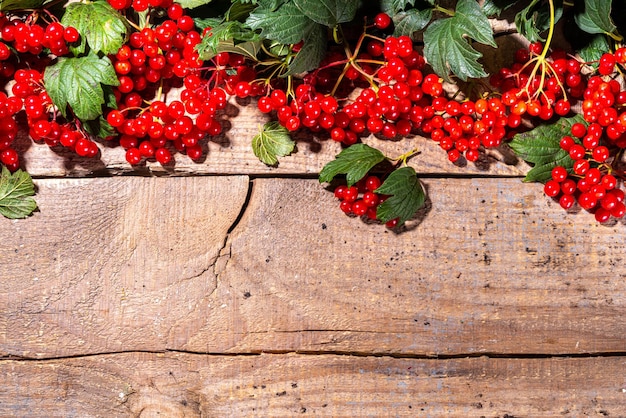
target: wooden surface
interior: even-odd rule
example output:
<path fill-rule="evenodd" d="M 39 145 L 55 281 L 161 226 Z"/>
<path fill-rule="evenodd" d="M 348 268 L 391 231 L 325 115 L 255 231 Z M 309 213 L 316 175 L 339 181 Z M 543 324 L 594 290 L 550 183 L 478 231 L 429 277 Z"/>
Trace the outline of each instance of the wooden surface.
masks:
<path fill-rule="evenodd" d="M 115 176 L 130 172 L 117 149 L 106 149 L 101 160 L 86 162 L 22 140 L 26 167 L 37 176 L 39 212 L 25 220 L 0 219 L 0 415 L 33 417 L 202 416 L 484 416 L 489 417 L 626 416 L 626 303 L 624 221 L 600 226 L 586 213 L 567 214 L 541 193 L 541 185 L 520 182 L 527 167 L 500 149 L 477 166 L 455 167 L 427 139 L 414 139 L 422 153 L 410 162 L 421 174 L 429 197 L 426 205 L 400 234 L 342 214 L 333 195 L 316 181 L 315 174 L 339 149 L 328 141 L 302 140 L 295 155 L 282 159 L 278 168 L 268 168 L 255 161 L 248 144 L 259 119 L 241 114 L 219 143 L 211 143 L 208 159 L 198 164 L 180 159 L 175 167 L 163 169 L 151 164 L 134 175 Z M 389 153 L 401 154 L 409 144 L 388 143 Z"/>

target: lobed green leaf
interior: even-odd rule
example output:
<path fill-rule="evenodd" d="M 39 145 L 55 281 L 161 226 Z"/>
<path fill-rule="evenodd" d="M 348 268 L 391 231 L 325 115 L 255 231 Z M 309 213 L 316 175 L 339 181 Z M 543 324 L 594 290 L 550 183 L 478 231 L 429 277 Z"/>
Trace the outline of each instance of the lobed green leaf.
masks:
<path fill-rule="evenodd" d="M 282 126 L 276 121 L 270 121 L 264 125 L 262 131 L 253 138 L 252 143 L 253 152 L 261 162 L 271 166 L 278 165 L 278 157 L 289 155 L 293 150 L 295 146 L 295 142 L 291 138 L 287 129 Z"/>
<path fill-rule="evenodd" d="M 595 34 L 589 43 L 578 52 L 582 60 L 590 65 L 595 68 L 597 68 L 599 64 L 598 62 L 603 54 L 610 50 L 610 46 L 606 36 L 603 34 Z"/>
<path fill-rule="evenodd" d="M 379 194 L 390 195 L 384 202 L 380 204 L 377 210 L 377 218 L 382 222 L 386 222 L 398 218 L 398 224 L 402 224 L 413 217 L 419 208 L 423 206 L 425 202 L 425 192 L 413 168 L 407 166 L 393 171 L 375 192 Z"/>
<path fill-rule="evenodd" d="M 450 81 L 449 73 L 450 71 L 464 81 L 471 77 L 478 78 L 487 77 L 486 73 L 478 60 L 483 55 L 471 46 L 466 37 L 497 48 L 488 18 L 483 13 L 478 3 L 473 0 L 459 0 L 453 17 L 436 20 L 430 24 L 424 33 L 424 55 L 436 73 L 446 80 Z"/>
<path fill-rule="evenodd" d="M 375 166 L 385 159 L 384 154 L 378 150 L 365 144 L 355 144 L 343 150 L 336 156 L 335 160 L 331 161 L 324 166 L 320 172 L 319 177 L 319 182 L 330 182 L 339 174 L 346 174 L 346 178 L 348 186 L 353 185 L 361 179 Z"/>
<path fill-rule="evenodd" d="M 35 188 L 31 176 L 26 172 L 20 169 L 12 173 L 4 166 L 0 175 L 0 214 L 10 219 L 15 219 L 24 218 L 30 215 L 38 207 L 35 201 L 32 197 L 35 193 Z"/>
<path fill-rule="evenodd" d="M 110 101 L 110 94 L 104 90 L 103 85 L 114 86 L 119 84 L 115 71 L 108 57 L 100 58 L 92 53 L 83 57 L 77 57 L 59 58 L 57 62 L 47 67 L 44 73 L 44 82 L 46 89 L 52 100 L 62 114 L 67 118 L 68 112 L 68 104 L 75 116 L 82 121 L 97 119 L 102 113 L 102 105 Z"/>
<path fill-rule="evenodd" d="M 81 36 L 78 45 L 69 47 L 74 55 L 80 55 L 85 53 L 87 45 L 96 53 L 100 52 L 106 55 L 111 54 L 115 54 L 124 43 L 128 40 L 129 34 L 129 28 L 128 21 L 105 0 L 98 0 L 91 2 L 73 2 L 68 4 L 61 21 L 64 26 L 71 26 L 77 29 Z"/>
<path fill-rule="evenodd" d="M 303 14 L 297 6 L 292 2 L 284 4 L 275 11 L 267 5 L 261 4 L 250 14 L 246 20 L 246 24 L 251 28 L 255 30 L 261 30 L 261 35 L 266 38 L 280 42 L 284 44 L 296 44 L 303 40 L 313 26 L 318 24 Z"/>
<path fill-rule="evenodd" d="M 394 16 L 401 11 L 406 10 L 408 6 L 414 6 L 416 0 L 382 0 L 380 5 L 382 12 L 386 13 L 391 16 Z"/>
<path fill-rule="evenodd" d="M 524 181 L 529 182 L 544 182 L 550 179 L 551 175 L 551 170 L 558 165 L 562 166 L 569 170 L 573 167 L 573 162 L 568 153 L 560 148 L 560 141 L 564 135 L 569 135 L 571 128 L 574 123 L 581 123 L 586 124 L 581 114 L 570 118 L 562 118 L 554 124 L 546 125 L 542 125 L 530 131 L 522 133 L 516 135 L 510 143 L 510 147 L 519 157 L 527 162 L 534 164 L 533 168 L 528 172 Z"/>

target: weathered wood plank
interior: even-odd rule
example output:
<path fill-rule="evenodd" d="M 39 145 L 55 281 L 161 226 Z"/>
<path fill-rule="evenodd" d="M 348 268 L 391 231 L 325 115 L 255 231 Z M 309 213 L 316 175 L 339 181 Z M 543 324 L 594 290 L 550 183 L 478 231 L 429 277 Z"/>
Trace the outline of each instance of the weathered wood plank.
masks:
<path fill-rule="evenodd" d="M 0 331 L 0 353 L 19 353 L 28 356 L 65 354 L 73 352 L 99 352 L 103 350 L 123 350 L 142 340 L 140 345 L 162 347 L 167 339 L 187 338 L 186 333 L 200 325 L 194 311 L 206 303 L 216 286 L 214 269 L 229 229 L 237 217 L 246 199 L 249 183 L 246 176 L 225 177 L 161 178 L 67 179 L 37 181 L 40 212 L 25 220 L 0 219 Z M 185 329 L 173 330 L 172 324 L 185 323 Z"/>
<path fill-rule="evenodd" d="M 309 356 L 298 355 L 218 356 L 175 354 L 130 353 L 48 361 L 0 361 L 0 415 L 16 417 L 160 417 L 311 416 L 428 416 L 489 417 L 624 416 L 626 389 L 623 372 L 626 366 L 624 357 L 595 358 L 500 359 L 482 358 L 441 360 L 397 359 L 386 357 L 362 357 L 323 355 Z"/>
<path fill-rule="evenodd" d="M 297 151 L 290 156 L 281 158 L 278 167 L 269 167 L 259 161 L 252 151 L 250 143 L 268 118 L 257 110 L 255 105 L 241 106 L 232 104 L 224 118 L 225 133 L 209 140 L 206 149 L 206 158 L 200 162 L 194 162 L 185 155 L 175 154 L 176 163 L 165 168 L 155 162 L 147 162 L 146 166 L 131 167 L 125 160 L 124 151 L 120 146 L 112 147 L 106 144 L 100 144 L 101 154 L 99 158 L 81 158 L 60 146 L 52 151 L 47 145 L 33 143 L 23 132 L 16 142 L 16 147 L 23 156 L 23 167 L 34 176 L 81 176 L 97 174 L 119 174 L 131 172 L 180 175 L 210 174 L 315 174 L 342 149 L 339 144 L 331 140 L 300 133 L 297 139 Z M 371 137 L 366 142 L 381 149 L 390 157 L 396 157 L 417 147 L 422 153 L 410 162 L 419 173 L 432 173 L 483 174 L 519 176 L 525 173 L 529 167 L 524 162 L 519 160 L 505 147 L 490 151 L 477 162 L 457 166 L 450 163 L 445 152 L 432 140 L 419 137 L 410 140 L 396 141 L 384 141 Z"/>
<path fill-rule="evenodd" d="M 246 199 L 247 177 L 148 178 L 38 180 L 41 213 L 22 221 L 0 220 L 0 260 L 11 260 L 0 265 L 0 354 L 42 358 L 134 350 L 181 350 L 216 353 L 246 353 L 294 351 L 408 355 L 513 354 L 623 353 L 626 347 L 624 258 L 623 222 L 608 226 L 597 225 L 586 213 L 568 215 L 541 195 L 539 185 L 523 185 L 519 179 L 426 179 L 430 199 L 406 232 L 400 234 L 344 216 L 332 194 L 313 180 L 256 179 L 243 217 L 225 242 L 226 233 Z"/>
<path fill-rule="evenodd" d="M 238 352 L 277 350 L 328 351 L 433 355 L 471 353 L 582 353 L 623 352 L 626 347 L 626 326 L 622 318 L 626 305 L 624 254 L 624 222 L 608 226 L 598 225 L 588 213 L 566 214 L 558 205 L 541 195 L 541 185 L 523 184 L 517 179 L 430 179 L 425 182 L 431 200 L 411 223 L 409 231 L 398 235 L 341 214 L 331 193 L 322 190 L 315 181 L 256 179 L 247 212 L 229 239 L 230 259 L 220 275 L 215 297 L 226 306 L 209 308 L 204 316 L 212 319 L 180 348 L 195 351 Z"/>

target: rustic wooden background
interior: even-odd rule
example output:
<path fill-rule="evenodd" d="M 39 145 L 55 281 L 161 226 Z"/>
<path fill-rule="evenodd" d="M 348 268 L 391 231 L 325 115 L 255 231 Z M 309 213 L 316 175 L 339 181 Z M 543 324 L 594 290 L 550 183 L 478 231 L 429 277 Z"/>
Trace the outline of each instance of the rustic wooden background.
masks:
<path fill-rule="evenodd" d="M 233 102 L 224 117 L 225 133 L 208 143 L 206 160 L 195 164 L 179 154 L 175 165 L 164 168 L 152 162 L 132 170 L 124 161 L 123 150 L 103 146 L 101 157 L 91 161 L 20 137 L 16 145 L 23 154 L 23 165 L 35 178 L 39 211 L 26 220 L 0 220 L 0 417 L 116 417 L 339 416 L 580 417 L 597 416 L 626 417 L 626 302 L 624 221 L 599 226 L 588 213 L 568 213 L 542 194 L 542 185 L 521 183 L 528 167 L 503 147 L 468 165 L 453 166 L 435 143 L 422 137 L 400 142 L 367 141 L 393 156 L 417 147 L 421 153 L 410 161 L 428 191 L 427 203 L 399 234 L 342 214 L 332 194 L 316 181 L 320 168 L 341 150 L 333 141 L 304 136 L 298 138 L 297 151 L 272 169 L 259 162 L 250 150 L 250 140 L 264 120 L 252 107 Z M 514 53 L 515 44 L 499 49 Z"/>

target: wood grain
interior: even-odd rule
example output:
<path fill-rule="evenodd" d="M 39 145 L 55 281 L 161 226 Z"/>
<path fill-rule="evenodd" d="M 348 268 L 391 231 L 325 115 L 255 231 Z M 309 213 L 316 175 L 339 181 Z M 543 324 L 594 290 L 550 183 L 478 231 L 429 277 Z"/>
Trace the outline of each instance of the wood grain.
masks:
<path fill-rule="evenodd" d="M 626 346 L 624 262 L 623 223 L 600 226 L 587 213 L 567 214 L 541 194 L 539 185 L 523 185 L 519 179 L 425 179 L 430 200 L 400 235 L 342 214 L 334 197 L 314 180 L 255 179 L 245 212 L 228 238 L 226 233 L 244 204 L 248 187 L 247 177 L 110 178 L 104 179 L 37 180 L 41 212 L 23 221 L 0 220 L 1 259 L 12 261 L 0 264 L 0 354 L 34 358 L 44 358 L 126 351 L 171 349 L 206 353 L 321 352 L 423 356 L 494 354 L 505 355 L 623 353 Z"/>
<path fill-rule="evenodd" d="M 297 355 L 213 356 L 178 353 L 129 353 L 48 361 L 0 361 L 0 373 L 3 389 L 0 393 L 0 415 L 15 417 L 210 417 L 270 417 L 309 416 L 358 417 L 366 416 L 539 417 L 623 416 L 626 402 L 626 384 L 623 373 L 626 363 L 625 357 L 590 358 L 504 359 L 480 358 L 436 360 L 320 355 L 311 356 Z"/>
<path fill-rule="evenodd" d="M 47 177 L 72 176 L 107 176 L 113 174 L 138 173 L 148 175 L 257 174 L 267 175 L 304 174 L 315 174 L 342 149 L 339 144 L 331 140 L 305 133 L 297 135 L 297 151 L 288 157 L 281 157 L 278 167 L 270 167 L 260 162 L 253 153 L 250 145 L 253 138 L 268 119 L 256 109 L 256 104 L 242 105 L 232 101 L 223 117 L 224 133 L 209 140 L 205 147 L 206 155 L 204 160 L 195 163 L 184 154 L 175 154 L 175 164 L 164 167 L 153 161 L 133 168 L 126 162 L 123 148 L 104 142 L 100 143 L 101 155 L 96 158 L 81 158 L 61 146 L 50 149 L 47 145 L 34 143 L 22 132 L 15 142 L 15 147 L 22 156 L 22 167 L 34 176 Z M 476 163 L 462 163 L 454 165 L 448 161 L 446 153 L 432 140 L 416 136 L 408 140 L 396 141 L 385 141 L 370 137 L 364 141 L 380 149 L 390 157 L 396 157 L 415 148 L 420 149 L 420 155 L 411 160 L 411 164 L 419 173 L 432 173 L 481 174 L 519 176 L 529 169 L 526 163 L 516 158 L 512 152 L 505 147 L 491 150 Z"/>
<path fill-rule="evenodd" d="M 0 218 L 0 325 L 0 353 L 32 357 L 125 350 L 131 347 L 158 349 L 178 345 L 177 340 L 188 338 L 187 332 L 201 325 L 194 322 L 200 319 L 194 313 L 216 289 L 215 268 L 228 231 L 244 205 L 250 181 L 244 176 L 227 177 L 160 178 L 68 179 L 36 181 L 40 212 L 28 219 L 12 221 Z M 177 324 L 184 323 L 184 329 L 178 329 Z"/>

